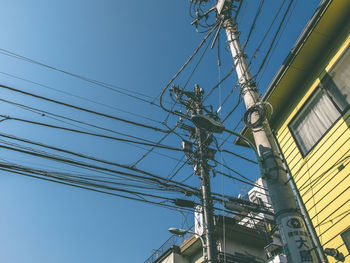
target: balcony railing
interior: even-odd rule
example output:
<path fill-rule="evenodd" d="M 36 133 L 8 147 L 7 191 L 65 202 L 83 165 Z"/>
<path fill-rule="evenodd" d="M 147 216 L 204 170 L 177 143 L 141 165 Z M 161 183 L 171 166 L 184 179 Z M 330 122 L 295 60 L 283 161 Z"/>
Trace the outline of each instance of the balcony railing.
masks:
<path fill-rule="evenodd" d="M 175 235 L 173 235 L 166 241 L 161 245 L 161 247 L 154 251 L 154 253 L 143 263 L 153 263 L 157 261 L 165 252 L 173 246 L 179 246 L 184 241 L 184 237 L 180 237 Z"/>

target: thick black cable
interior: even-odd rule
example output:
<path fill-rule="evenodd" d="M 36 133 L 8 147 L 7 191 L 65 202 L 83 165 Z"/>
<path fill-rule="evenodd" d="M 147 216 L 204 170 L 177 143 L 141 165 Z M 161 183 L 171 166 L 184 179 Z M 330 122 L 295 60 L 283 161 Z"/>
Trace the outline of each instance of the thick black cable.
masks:
<path fill-rule="evenodd" d="M 235 15 L 234 20 L 237 21 L 237 18 L 241 9 L 243 2 L 243 0 L 240 0 L 239 3 L 239 5 L 236 11 Z"/>
<path fill-rule="evenodd" d="M 104 167 L 94 165 L 81 162 L 71 159 L 64 158 L 56 155 L 52 155 L 47 153 L 42 153 L 31 151 L 16 148 L 4 145 L 0 145 L 0 148 L 2 148 L 34 156 L 55 161 L 66 163 L 72 165 L 76 165 L 84 167 L 94 168 L 95 169 L 109 172 L 133 178 L 136 178 L 150 181 L 155 182 L 165 187 L 176 187 L 184 191 L 189 191 L 194 194 L 198 192 L 197 189 L 177 181 L 169 180 L 160 176 L 132 167 L 126 165 L 118 164 L 113 164 L 122 168 L 143 174 L 149 176 L 149 177 L 133 174 L 129 172 L 126 172 L 118 170 L 111 169 Z M 173 184 L 174 185 L 170 185 L 169 182 Z"/>
<path fill-rule="evenodd" d="M 4 133 L 0 133 L 0 136 L 10 139 L 15 140 L 34 145 L 53 150 L 68 154 L 82 158 L 102 163 L 119 167 L 127 169 L 128 169 L 132 168 L 131 167 L 114 162 L 109 161 L 101 159 L 91 156 L 61 148 L 37 142 L 23 138 Z M 130 169 L 133 170 L 134 172 L 134 168 Z M 168 180 L 168 179 L 169 178 L 165 179 Z"/>
<path fill-rule="evenodd" d="M 45 178 L 38 176 L 31 175 L 23 172 L 14 171 L 5 169 L 0 167 L 0 170 L 6 171 L 8 172 L 26 176 L 31 177 L 37 179 L 53 182 L 61 184 L 78 188 L 92 191 L 105 194 L 119 197 L 136 201 L 144 202 L 147 203 L 175 210 L 178 211 L 179 207 L 171 205 L 163 204 L 147 200 L 141 199 L 136 198 L 128 196 L 118 194 L 100 190 L 91 188 L 89 187 L 76 185 L 71 183 L 65 182 L 63 182 L 56 180 L 48 178 Z M 188 210 L 189 209 L 183 208 L 180 209 L 184 210 Z"/>

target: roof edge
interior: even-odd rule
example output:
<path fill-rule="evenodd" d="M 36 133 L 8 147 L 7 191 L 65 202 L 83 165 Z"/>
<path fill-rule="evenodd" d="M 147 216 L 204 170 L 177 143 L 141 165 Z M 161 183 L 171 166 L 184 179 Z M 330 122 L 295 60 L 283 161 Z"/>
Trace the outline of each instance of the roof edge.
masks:
<path fill-rule="evenodd" d="M 284 75 L 287 70 L 303 46 L 303 45 L 310 35 L 327 9 L 329 7 L 333 0 L 323 0 L 319 5 L 315 11 L 313 15 L 304 28 L 302 32 L 293 46 L 290 52 L 285 59 L 272 80 L 261 98 L 261 101 L 267 101 L 270 96 L 273 92 L 278 83 Z M 233 143 L 237 145 L 248 146 L 237 136 Z M 248 130 L 248 128 L 245 124 L 239 132 L 241 134 L 245 134 Z"/>

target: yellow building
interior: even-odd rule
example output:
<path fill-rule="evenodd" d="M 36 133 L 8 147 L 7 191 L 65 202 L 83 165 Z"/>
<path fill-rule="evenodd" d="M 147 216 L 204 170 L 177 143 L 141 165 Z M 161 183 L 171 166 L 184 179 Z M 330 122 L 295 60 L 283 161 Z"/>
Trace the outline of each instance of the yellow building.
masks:
<path fill-rule="evenodd" d="M 265 93 L 262 100 L 268 102 L 273 106 L 274 112 L 269 119 L 270 124 L 279 144 L 323 248 L 336 248 L 346 256 L 345 262 L 350 262 L 350 141 L 350 0 L 323 0 L 314 14 Z M 329 262 L 336 262 L 332 257 L 328 257 Z"/>

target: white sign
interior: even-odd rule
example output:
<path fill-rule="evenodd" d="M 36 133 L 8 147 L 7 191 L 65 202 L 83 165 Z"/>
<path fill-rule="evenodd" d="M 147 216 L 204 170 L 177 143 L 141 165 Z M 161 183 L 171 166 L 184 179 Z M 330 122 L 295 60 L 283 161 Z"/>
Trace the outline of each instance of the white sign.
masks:
<path fill-rule="evenodd" d="M 308 262 L 312 263 L 313 262 L 317 262 L 314 250 L 312 245 L 309 240 L 308 234 L 306 230 L 305 226 L 301 217 L 297 216 L 288 216 L 282 219 L 281 223 L 286 231 L 284 238 L 287 243 L 288 248 L 290 252 L 294 251 L 293 256 L 299 258 L 293 258 L 293 262 L 297 262 L 304 263 Z"/>
<path fill-rule="evenodd" d="M 202 236 L 204 230 L 203 225 L 203 211 L 202 207 L 198 205 L 195 209 L 194 218 L 195 222 L 194 223 L 195 227 L 194 231 L 197 235 Z"/>

